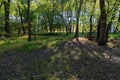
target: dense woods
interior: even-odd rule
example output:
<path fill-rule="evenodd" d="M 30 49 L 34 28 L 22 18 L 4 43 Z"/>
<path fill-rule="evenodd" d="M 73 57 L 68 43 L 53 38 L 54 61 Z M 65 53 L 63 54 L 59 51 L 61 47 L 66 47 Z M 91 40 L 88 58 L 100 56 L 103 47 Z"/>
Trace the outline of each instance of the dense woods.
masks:
<path fill-rule="evenodd" d="M 62 32 L 67 34 L 68 35 L 71 33 L 75 33 L 75 35 L 74 37 L 78 38 L 79 34 L 79 32 L 82 33 L 86 33 L 88 34 L 88 38 L 91 39 L 93 33 L 98 34 L 95 36 L 99 45 L 106 45 L 108 41 L 109 35 L 110 32 L 114 33 L 120 31 L 119 27 L 120 11 L 120 5 L 119 7 L 120 1 L 118 0 L 87 0 L 89 1 L 83 0 L 30 0 L 13 0 L 15 1 L 7 0 L 1 0 L 0 3 L 0 19 L 1 21 L 0 26 L 1 30 L 0 31 L 0 35 L 5 37 L 7 38 L 11 36 L 11 35 L 15 35 L 26 34 L 27 31 L 28 35 L 28 41 L 31 41 L 31 36 L 32 34 L 49 33 L 58 33 Z"/>
<path fill-rule="evenodd" d="M 120 0 L 0 0 L 0 80 L 120 80 Z"/>

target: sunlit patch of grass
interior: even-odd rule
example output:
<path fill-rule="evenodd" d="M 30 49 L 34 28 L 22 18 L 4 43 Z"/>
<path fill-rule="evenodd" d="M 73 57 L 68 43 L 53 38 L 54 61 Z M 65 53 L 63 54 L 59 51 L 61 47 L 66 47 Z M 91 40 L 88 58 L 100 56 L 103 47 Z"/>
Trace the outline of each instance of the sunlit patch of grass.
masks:
<path fill-rule="evenodd" d="M 24 40 L 20 40 L 16 39 L 17 40 L 11 40 L 3 41 L 2 45 L 1 43 L 0 46 L 0 53 L 5 52 L 3 51 L 7 51 L 13 49 L 17 49 L 18 48 L 26 42 Z"/>
<path fill-rule="evenodd" d="M 61 34 L 57 35 L 53 35 L 55 36 L 47 35 L 37 35 L 37 41 L 33 41 L 29 42 L 27 40 L 27 35 L 22 36 L 18 38 L 13 38 L 15 39 L 12 38 L 4 40 L 1 40 L 0 43 L 0 53 L 3 53 L 5 51 L 14 50 L 29 51 L 30 51 L 37 48 L 46 48 L 52 46 L 57 46 L 62 42 L 69 40 L 72 38 L 73 34 L 72 34 L 68 36 L 65 35 L 67 34 Z"/>
<path fill-rule="evenodd" d="M 28 37 L 29 36 L 25 35 L 18 38 L 19 39 L 27 39 Z"/>
<path fill-rule="evenodd" d="M 22 45 L 21 46 L 20 48 L 19 46 L 19 50 L 28 52 L 34 49 L 40 48 L 40 44 L 38 44 L 35 42 L 28 42 Z"/>
<path fill-rule="evenodd" d="M 113 33 L 109 35 L 109 39 L 119 39 L 120 37 L 120 33 Z"/>
<path fill-rule="evenodd" d="M 11 38 L 5 40 L 1 40 L 0 43 L 0 53 L 3 53 L 4 51 L 15 50 L 19 48 L 26 43 L 27 43 L 27 40 L 26 39 L 28 38 L 23 36 L 19 38 L 13 38 L 15 39 Z M 24 38 L 23 39 L 23 37 L 24 37 Z"/>
<path fill-rule="evenodd" d="M 0 41 L 0 45 L 5 43 L 5 41 Z"/>

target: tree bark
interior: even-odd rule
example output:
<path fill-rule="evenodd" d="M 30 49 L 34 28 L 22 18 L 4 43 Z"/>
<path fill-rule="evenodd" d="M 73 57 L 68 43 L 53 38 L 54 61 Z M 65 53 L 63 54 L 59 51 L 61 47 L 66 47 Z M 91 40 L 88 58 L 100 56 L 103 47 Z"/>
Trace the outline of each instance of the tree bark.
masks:
<path fill-rule="evenodd" d="M 90 16 L 90 27 L 88 39 L 91 40 L 92 32 L 93 27 L 92 24 L 92 13 Z"/>
<path fill-rule="evenodd" d="M 18 6 L 20 19 L 21 19 L 21 22 L 23 34 L 25 34 L 26 33 L 23 20 L 23 10 L 21 13 L 20 8 L 19 6 Z"/>
<path fill-rule="evenodd" d="M 94 0 L 94 3 L 92 8 L 92 10 L 91 9 L 90 20 L 89 21 L 90 21 L 90 29 L 89 29 L 89 34 L 88 35 L 89 35 L 88 38 L 90 40 L 92 39 L 92 31 L 93 31 L 93 15 L 94 15 L 94 11 L 95 11 L 95 4 L 96 4 L 96 0 Z M 92 0 L 91 3 L 93 3 Z M 92 4 L 91 4 L 92 5 Z"/>
<path fill-rule="evenodd" d="M 76 21 L 76 27 L 75 36 L 74 37 L 78 40 L 79 28 L 79 21 L 80 13 L 83 1 L 84 0 L 80 0 L 79 6 L 77 11 L 76 14 L 77 15 L 76 18 L 77 16 Z M 77 6 L 77 5 L 76 4 L 76 6 Z"/>
<path fill-rule="evenodd" d="M 106 14 L 105 5 L 105 0 L 100 0 L 100 14 L 101 12 L 100 18 L 101 16 L 100 21 L 100 34 L 98 42 L 99 45 L 106 45 L 107 44 L 106 39 L 107 36 L 105 35 L 107 34 L 106 31 L 106 16 L 107 18 Z M 99 27 L 99 26 L 98 25 L 98 27 Z"/>
<path fill-rule="evenodd" d="M 100 16 L 97 24 L 97 37 L 96 41 L 99 41 L 100 35 L 100 20 L 101 22 L 100 18 L 101 18 Z"/>
<path fill-rule="evenodd" d="M 10 8 L 10 4 L 11 0 L 7 0 L 7 2 L 4 1 L 4 7 L 5 19 L 5 37 L 10 37 L 10 33 L 11 33 L 10 29 L 9 20 Z"/>
<path fill-rule="evenodd" d="M 30 0 L 28 0 L 28 17 L 27 15 L 28 19 L 28 41 L 31 41 L 31 24 L 30 11 Z"/>
<path fill-rule="evenodd" d="M 115 29 L 114 32 L 114 33 L 118 31 L 118 29 L 120 21 L 120 10 L 119 12 L 118 23 L 118 24 Z"/>

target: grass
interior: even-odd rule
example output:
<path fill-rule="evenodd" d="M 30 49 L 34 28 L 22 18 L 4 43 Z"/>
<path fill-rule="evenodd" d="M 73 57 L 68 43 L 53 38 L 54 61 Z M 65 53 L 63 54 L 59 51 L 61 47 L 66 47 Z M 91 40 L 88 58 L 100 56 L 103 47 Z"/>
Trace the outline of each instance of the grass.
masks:
<path fill-rule="evenodd" d="M 74 37 L 74 34 L 71 34 L 68 36 L 67 37 L 65 33 L 57 34 L 48 34 L 46 33 L 44 34 L 37 35 L 37 40 L 35 41 L 28 42 L 27 40 L 27 36 L 22 36 L 18 38 L 12 38 L 8 39 L 0 40 L 0 53 L 4 53 L 2 52 L 14 49 L 17 49 L 23 51 L 30 51 L 37 48 L 44 48 L 53 46 L 57 46 L 58 45 L 62 42 L 69 40 Z M 109 35 L 109 39 L 114 39 L 118 38 L 116 39 L 120 38 L 120 33 L 114 33 L 116 34 L 111 34 Z M 86 36 L 88 34 L 81 34 L 80 32 L 79 36 L 82 37 Z"/>
<path fill-rule="evenodd" d="M 67 41 L 65 40 L 70 40 L 72 37 L 72 35 L 67 36 L 64 34 L 60 34 L 56 35 L 37 35 L 37 39 L 35 42 L 34 40 L 30 42 L 27 41 L 27 36 L 22 36 L 18 38 L 14 39 L 12 38 L 8 39 L 0 40 L 0 53 L 2 53 L 6 51 L 13 50 L 18 49 L 16 50 L 26 51 L 30 51 L 34 49 L 41 48 L 49 47 L 53 46 L 57 46 L 58 45 L 62 42 Z"/>
<path fill-rule="evenodd" d="M 111 33 L 109 36 L 110 39 L 120 39 L 120 33 Z"/>
<path fill-rule="evenodd" d="M 105 76 L 103 76 L 105 73 L 106 75 L 109 70 L 111 74 L 114 74 L 114 71 L 110 71 L 111 68 L 112 69 L 119 70 L 119 66 L 113 66 L 113 64 L 107 63 L 103 61 L 96 59 L 96 57 L 88 57 L 88 54 L 82 54 L 84 51 L 81 50 L 79 53 L 79 51 L 78 48 L 82 49 L 79 47 L 74 50 L 80 54 L 71 54 L 71 55 L 67 53 L 69 51 L 71 51 L 71 47 L 70 49 L 64 49 L 63 52 L 61 48 L 56 52 L 54 54 L 53 50 L 54 52 L 53 48 L 52 50 L 47 49 L 47 47 L 57 46 L 63 42 L 69 40 L 73 38 L 74 34 L 67 36 L 66 35 L 62 33 L 63 34 L 53 35 L 42 35 L 42 34 L 37 36 L 37 40 L 35 41 L 28 42 L 27 40 L 27 36 L 24 36 L 14 39 L 1 40 L 0 43 L 0 53 L 2 53 L 5 51 L 16 50 L 16 49 L 21 51 L 19 53 L 15 52 L 15 54 L 10 56 L 9 58 L 7 57 L 4 58 L 4 64 L 10 64 L 7 68 L 11 71 L 10 73 L 4 72 L 5 75 L 2 74 L 2 77 L 6 80 L 10 79 L 13 80 L 17 80 L 19 76 L 20 78 L 20 80 L 39 80 L 37 79 L 44 80 L 73 80 L 78 77 L 80 77 L 84 79 L 85 77 L 85 76 L 89 76 L 87 78 L 92 80 L 91 78 L 91 77 L 95 78 L 93 80 L 97 80 L 99 76 L 102 79 L 100 80 L 106 79 Z M 45 52 L 38 49 L 40 48 L 44 48 L 41 50 L 45 50 L 48 52 Z M 82 37 L 86 34 L 80 34 L 81 38 Z M 23 54 L 24 52 L 29 53 L 28 55 Z M 115 37 L 115 35 L 111 34 L 111 36 Z M 5 71 L 6 69 L 1 70 L 1 71 Z M 37 53 L 36 51 L 33 51 L 37 49 Z M 4 65 L 5 68 L 7 67 L 5 65 Z M 10 75 L 10 74 L 14 74 L 15 75 Z M 110 66 L 108 65 L 112 65 L 112 67 Z M 113 77 L 112 79 L 115 77 L 113 76 L 111 77 Z M 74 49 L 73 46 L 72 49 Z M 92 76 L 94 75 L 95 77 Z M 67 52 L 65 52 L 66 50 Z M 108 71 L 106 71 L 107 69 Z M 15 70 L 17 71 L 14 71 Z M 86 80 L 88 79 L 85 79 Z"/>

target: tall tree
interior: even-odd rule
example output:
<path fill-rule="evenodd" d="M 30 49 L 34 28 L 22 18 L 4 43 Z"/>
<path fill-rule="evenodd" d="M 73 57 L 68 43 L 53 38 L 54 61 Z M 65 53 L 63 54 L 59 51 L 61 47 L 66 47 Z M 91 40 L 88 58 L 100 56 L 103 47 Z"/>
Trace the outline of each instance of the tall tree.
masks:
<path fill-rule="evenodd" d="M 10 4 L 11 0 L 8 0 L 4 1 L 4 8 L 5 20 L 5 37 L 9 37 L 10 35 L 10 29 L 9 20 L 10 8 Z"/>
<path fill-rule="evenodd" d="M 28 12 L 27 10 L 28 16 L 28 20 L 27 18 L 28 22 L 28 41 L 31 41 L 31 24 L 30 11 L 30 0 L 28 0 Z"/>
<path fill-rule="evenodd" d="M 89 35 L 88 39 L 91 40 L 92 33 L 93 29 L 93 17 L 95 9 L 96 0 L 94 0 L 93 5 L 90 16 L 90 21 L 89 19 L 90 23 Z M 92 5 L 92 2 L 91 3 Z"/>
<path fill-rule="evenodd" d="M 101 45 L 106 45 L 106 34 L 105 36 L 106 32 L 105 30 L 106 28 L 106 17 L 107 19 L 106 13 L 105 4 L 105 0 L 100 0 L 99 4 L 100 2 L 100 25 L 99 23 L 100 27 L 100 34 L 98 44 Z"/>
<path fill-rule="evenodd" d="M 27 33 L 26 32 L 24 25 L 23 16 L 23 11 L 18 3 L 18 7 L 17 5 L 18 9 L 20 18 L 22 27 L 23 34 Z M 21 0 L 20 2 L 19 0 L 20 4 L 22 4 L 23 7 L 23 0 Z"/>
<path fill-rule="evenodd" d="M 98 26 L 98 36 L 97 34 L 98 44 L 101 45 L 106 45 L 107 44 L 109 31 L 111 27 L 112 23 L 112 19 L 113 20 L 116 13 L 114 11 L 116 11 L 116 5 L 118 0 L 115 0 L 113 6 L 112 5 L 110 9 L 109 4 L 109 2 L 106 3 L 108 3 L 108 7 L 106 11 L 106 7 L 107 7 L 105 2 L 107 1 L 103 0 L 100 0 L 99 4 L 100 2 L 100 16 Z M 113 11 L 111 19 L 110 18 L 110 22 L 107 22 L 109 16 L 107 15 L 110 15 L 111 11 L 112 13 Z M 111 3 L 113 3 L 112 1 Z"/>
<path fill-rule="evenodd" d="M 75 36 L 73 36 L 77 39 L 78 39 L 79 29 L 79 21 L 80 13 L 83 1 L 84 0 L 80 0 L 79 5 L 76 0 L 76 10 L 77 8 L 76 14 L 76 27 Z M 78 6 L 79 7 L 77 7 L 77 6 Z"/>

